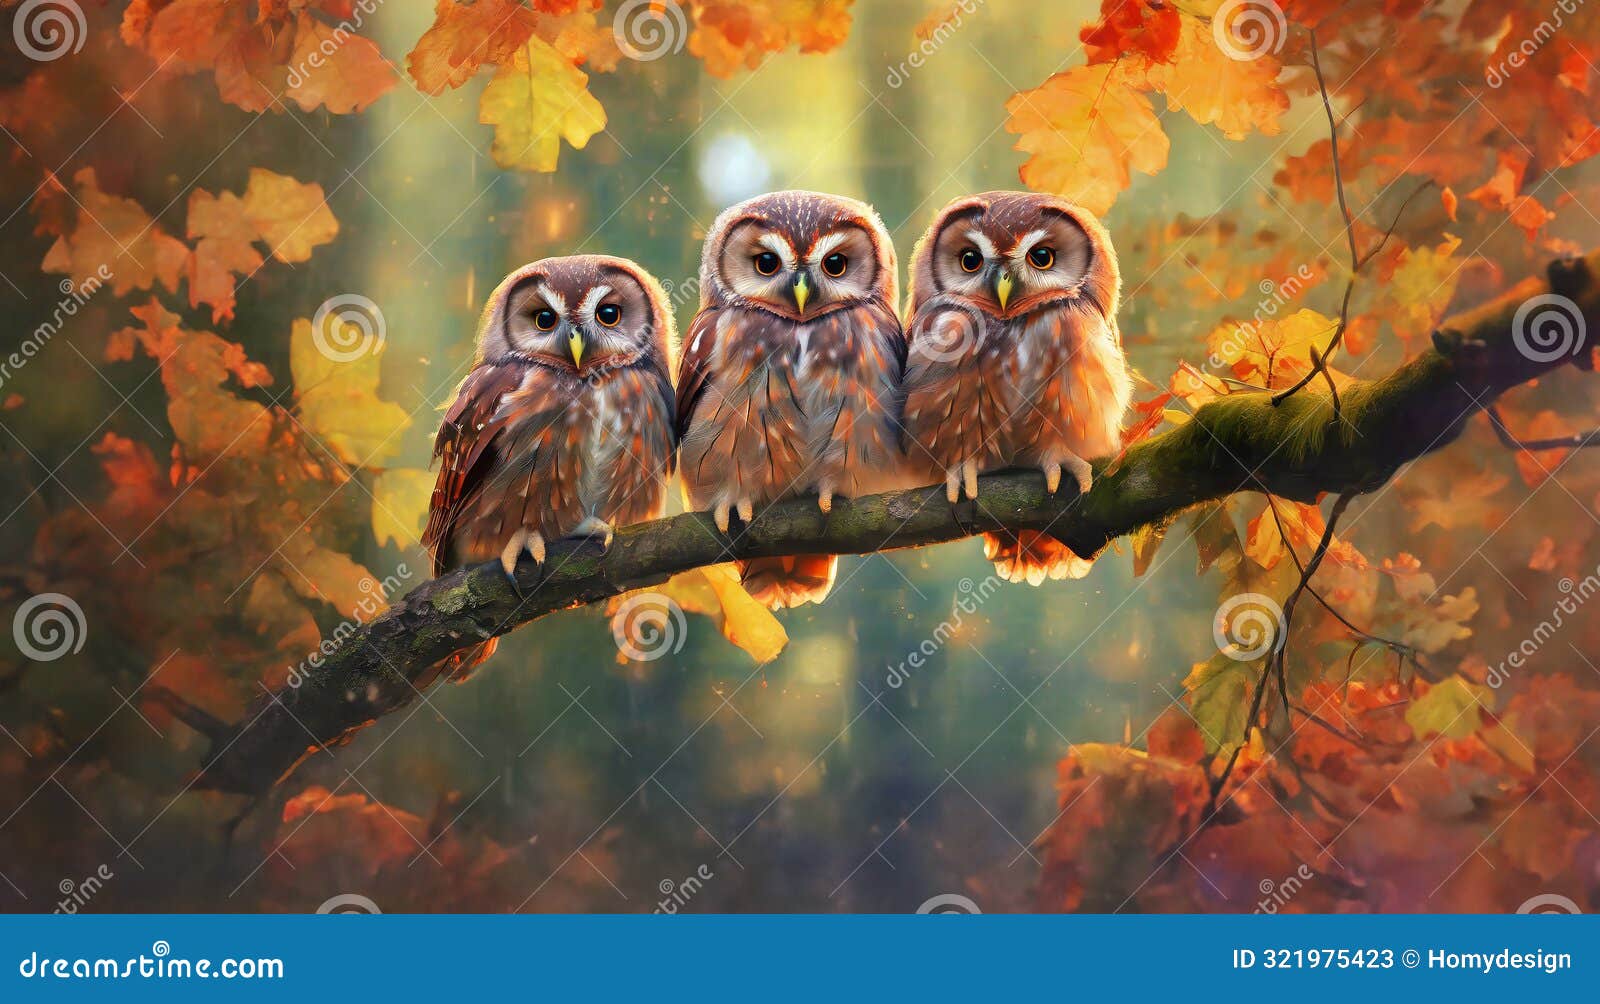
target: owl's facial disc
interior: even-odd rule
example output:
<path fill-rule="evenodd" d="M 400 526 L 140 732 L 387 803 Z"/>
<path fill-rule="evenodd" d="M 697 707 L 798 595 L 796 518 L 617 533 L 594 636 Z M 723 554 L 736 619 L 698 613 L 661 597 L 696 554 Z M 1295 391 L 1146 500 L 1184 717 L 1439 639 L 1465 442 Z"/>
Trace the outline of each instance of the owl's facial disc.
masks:
<path fill-rule="evenodd" d="M 834 308 L 871 297 L 876 278 L 877 264 L 872 239 L 861 227 L 848 223 L 807 243 L 767 224 L 763 219 L 751 219 L 736 225 L 729 233 L 719 265 L 725 288 L 746 300 L 796 320 L 811 320 Z"/>
<path fill-rule="evenodd" d="M 652 336 L 648 297 L 631 278 L 620 274 L 588 288 L 565 293 L 544 282 L 535 282 L 515 292 L 507 306 L 506 339 L 512 351 L 541 358 L 552 364 L 570 364 L 573 369 L 582 371 L 597 367 L 622 356 L 636 355 L 646 349 Z"/>
<path fill-rule="evenodd" d="M 1048 209 L 1029 222 L 1026 229 L 1004 230 L 980 211 L 957 217 L 938 236 L 933 249 L 935 273 L 943 290 L 975 301 L 986 310 L 1003 316 L 1013 309 L 1024 312 L 1063 296 L 1076 296 L 1089 269 L 1092 251 L 1087 235 L 1069 216 Z"/>

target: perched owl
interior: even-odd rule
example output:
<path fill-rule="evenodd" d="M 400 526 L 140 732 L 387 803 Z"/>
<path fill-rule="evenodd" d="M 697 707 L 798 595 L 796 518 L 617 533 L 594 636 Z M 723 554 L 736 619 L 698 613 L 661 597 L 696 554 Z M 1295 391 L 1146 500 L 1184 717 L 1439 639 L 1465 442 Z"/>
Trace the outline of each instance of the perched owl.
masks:
<path fill-rule="evenodd" d="M 1116 320 L 1120 280 L 1117 260 L 1106 230 L 1092 214 L 1059 198 L 1029 193 L 992 192 L 957 200 L 942 210 L 913 253 L 907 328 L 909 346 L 904 423 L 908 459 L 928 481 L 943 480 L 952 504 L 965 492 L 975 499 L 978 473 L 1016 466 L 1041 468 L 1053 493 L 1065 469 L 1085 493 L 1091 482 L 1090 458 L 1115 453 L 1133 387 Z M 1003 577 L 1037 584 L 1045 578 L 1082 577 L 1089 565 L 1045 533 L 985 534 L 985 551 Z"/>
<path fill-rule="evenodd" d="M 899 480 L 898 391 L 905 359 L 905 341 L 895 309 L 897 265 L 890 237 L 872 208 L 852 199 L 798 190 L 760 195 L 721 213 L 706 238 L 701 266 L 702 304 L 687 334 L 679 374 L 677 427 L 681 442 L 680 467 L 690 507 L 713 512 L 717 527 L 727 533 L 730 510 L 749 522 L 756 507 L 791 496 L 816 492 L 823 512 L 831 511 L 833 499 L 882 491 Z M 740 566 L 745 587 L 759 600 L 774 608 L 821 600 L 834 582 L 836 556 L 815 555 L 746 561 Z"/>
<path fill-rule="evenodd" d="M 441 465 L 422 542 L 433 555 L 435 572 L 497 557 L 509 577 L 524 550 L 542 564 L 548 541 L 569 536 L 596 536 L 609 543 L 612 527 L 661 516 L 673 456 L 672 317 L 658 282 L 639 265 L 625 259 L 589 255 L 541 260 L 514 271 L 494 290 L 481 316 L 473 368 L 460 386 L 438 433 L 434 452 Z M 467 660 L 468 670 L 494 650 L 492 640 Z"/>

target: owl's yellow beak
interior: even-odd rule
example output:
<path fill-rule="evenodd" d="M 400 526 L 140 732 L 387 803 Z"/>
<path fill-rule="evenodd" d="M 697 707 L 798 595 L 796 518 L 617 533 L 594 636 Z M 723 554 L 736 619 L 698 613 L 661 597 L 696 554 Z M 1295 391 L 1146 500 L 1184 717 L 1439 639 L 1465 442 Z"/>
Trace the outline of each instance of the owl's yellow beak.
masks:
<path fill-rule="evenodd" d="M 1014 281 L 1010 273 L 1002 271 L 999 275 L 996 284 L 996 295 L 1001 310 L 1005 311 L 1012 290 Z"/>
<path fill-rule="evenodd" d="M 585 343 L 580 333 L 575 329 L 570 335 L 568 341 L 568 345 L 575 367 L 581 366 L 581 358 L 585 348 Z"/>
<path fill-rule="evenodd" d="M 804 315 L 805 307 L 810 292 L 805 272 L 800 272 L 793 287 L 793 293 L 798 313 Z"/>

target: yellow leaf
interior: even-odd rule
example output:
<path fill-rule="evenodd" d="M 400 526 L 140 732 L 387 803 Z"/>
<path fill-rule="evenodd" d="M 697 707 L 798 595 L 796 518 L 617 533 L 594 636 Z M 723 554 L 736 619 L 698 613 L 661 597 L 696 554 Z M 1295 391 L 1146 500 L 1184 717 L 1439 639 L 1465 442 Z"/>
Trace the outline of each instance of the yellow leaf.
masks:
<path fill-rule="evenodd" d="M 685 612 L 708 616 L 718 621 L 723 635 L 731 642 L 748 653 L 758 663 L 769 662 L 780 654 L 788 642 L 788 636 L 781 623 L 762 605 L 749 596 L 741 584 L 736 571 L 729 565 L 717 565 L 676 575 L 654 591 L 667 596 Z"/>
<path fill-rule="evenodd" d="M 403 549 L 419 544 L 430 504 L 435 479 L 431 471 L 412 468 L 399 468 L 385 471 L 374 478 L 371 522 L 375 539 L 381 544 L 391 541 Z"/>
<path fill-rule="evenodd" d="M 384 344 L 381 339 L 370 342 L 370 351 L 354 353 L 336 351 L 333 347 L 361 342 L 360 332 L 333 310 L 325 315 L 322 332 L 314 332 L 311 320 L 296 319 L 291 335 L 290 360 L 297 396 L 297 413 L 304 427 L 328 446 L 343 462 L 358 466 L 373 466 L 390 456 L 401 446 L 399 433 L 411 424 L 411 417 L 396 404 L 378 398 L 379 358 Z"/>
<path fill-rule="evenodd" d="M 1098 214 L 1106 212 L 1131 181 L 1130 168 L 1154 175 L 1166 165 L 1169 143 L 1147 97 L 1135 90 L 1113 64 L 1080 67 L 1052 76 L 1038 88 L 1013 95 L 1007 102 L 1007 130 L 1020 136 L 1014 148 L 1032 154 L 1021 170 L 1021 178 L 1028 187 L 1061 195 Z"/>
<path fill-rule="evenodd" d="M 307 261 L 315 247 L 333 240 L 340 227 L 326 203 L 322 187 L 315 183 L 302 183 L 293 178 L 260 168 L 252 168 L 243 201 L 246 215 L 272 249 L 272 255 L 285 263 Z"/>
<path fill-rule="evenodd" d="M 1149 85 L 1166 94 L 1170 111 L 1186 110 L 1198 124 L 1215 124 L 1229 139 L 1240 140 L 1253 129 L 1267 136 L 1281 132 L 1279 120 L 1290 104 L 1288 96 L 1276 81 L 1282 66 L 1276 58 L 1266 52 L 1253 59 L 1234 59 L 1217 46 L 1212 28 L 1196 18 L 1185 17 L 1173 61 L 1148 63 L 1145 72 Z"/>
<path fill-rule="evenodd" d="M 500 167 L 549 172 L 556 170 L 561 138 L 577 149 L 583 148 L 591 137 L 605 128 L 605 111 L 587 90 L 588 77 L 550 45 L 537 37 L 530 37 L 526 45 L 518 49 L 513 60 L 502 66 L 485 89 L 480 99 L 479 122 L 496 127 L 491 153 Z"/>

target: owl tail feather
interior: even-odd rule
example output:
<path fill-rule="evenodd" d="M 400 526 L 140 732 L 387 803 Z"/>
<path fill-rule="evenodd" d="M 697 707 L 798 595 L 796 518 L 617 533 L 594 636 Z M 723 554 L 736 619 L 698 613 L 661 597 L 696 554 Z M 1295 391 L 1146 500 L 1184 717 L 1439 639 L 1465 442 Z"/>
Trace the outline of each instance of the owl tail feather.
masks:
<path fill-rule="evenodd" d="M 739 562 L 742 583 L 751 596 L 771 609 L 794 607 L 810 602 L 821 602 L 827 595 L 834 581 L 837 565 L 837 555 L 800 555 L 796 556 L 754 559 Z"/>
<path fill-rule="evenodd" d="M 1009 581 L 1038 585 L 1046 579 L 1085 578 L 1093 563 L 1083 559 L 1065 545 L 1047 534 L 1036 531 L 1022 530 L 1014 534 L 983 534 L 985 557 L 994 562 L 997 574 Z"/>

